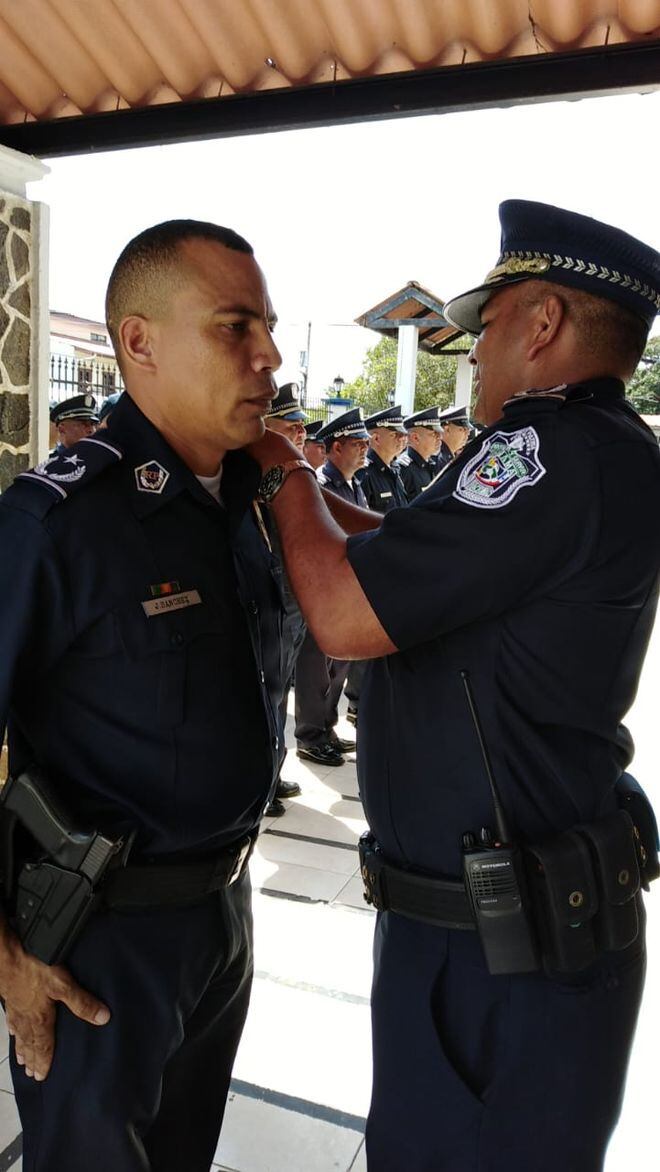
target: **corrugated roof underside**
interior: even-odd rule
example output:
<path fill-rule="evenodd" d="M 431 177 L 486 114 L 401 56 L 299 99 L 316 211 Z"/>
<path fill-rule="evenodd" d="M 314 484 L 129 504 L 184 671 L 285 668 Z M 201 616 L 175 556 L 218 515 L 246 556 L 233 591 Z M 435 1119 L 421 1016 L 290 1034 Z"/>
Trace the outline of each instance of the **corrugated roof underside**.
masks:
<path fill-rule="evenodd" d="M 660 36 L 660 0 L 329 0 L 0 0 L 0 124 L 49 119 L 285 87 L 292 87 L 468 63 L 642 41 Z"/>

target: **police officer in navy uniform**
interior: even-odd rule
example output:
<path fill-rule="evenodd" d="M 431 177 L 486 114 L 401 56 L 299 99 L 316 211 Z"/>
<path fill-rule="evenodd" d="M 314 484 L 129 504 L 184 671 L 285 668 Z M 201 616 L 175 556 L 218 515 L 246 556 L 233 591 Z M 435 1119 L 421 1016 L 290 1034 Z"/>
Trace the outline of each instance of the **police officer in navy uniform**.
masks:
<path fill-rule="evenodd" d="M 439 407 L 433 406 L 415 413 L 404 420 L 404 426 L 408 434 L 408 448 L 399 458 L 398 466 L 408 502 L 414 500 L 419 494 L 427 489 L 437 472 L 435 460 L 441 444 L 442 426 L 439 419 Z"/>
<path fill-rule="evenodd" d="M 406 434 L 400 406 L 396 405 L 377 412 L 365 419 L 365 426 L 370 436 L 370 444 L 365 471 L 358 471 L 359 482 L 365 494 L 368 507 L 382 514 L 393 508 L 407 504 L 407 498 L 396 461 L 397 454 L 400 446 L 399 437 Z"/>
<path fill-rule="evenodd" d="M 303 447 L 303 454 L 308 461 L 315 470 L 322 466 L 325 461 L 325 446 L 324 441 L 318 439 L 318 433 L 325 425 L 325 420 L 321 419 L 305 423 L 305 435 Z"/>
<path fill-rule="evenodd" d="M 293 679 L 296 661 L 306 633 L 306 626 L 295 597 L 290 587 L 285 570 L 276 526 L 271 524 L 267 530 L 272 550 L 277 560 L 277 574 L 281 589 L 283 608 L 282 645 L 282 677 L 284 684 L 280 710 L 280 719 L 282 730 L 281 746 L 282 750 L 280 769 L 275 793 L 266 810 L 266 817 L 281 817 L 287 812 L 283 801 L 300 795 L 302 789 L 298 783 L 285 780 L 281 775 L 286 753 L 284 731 L 286 725 L 288 697 Z M 301 406 L 299 384 L 290 381 L 280 387 L 265 416 L 266 427 L 286 436 L 302 454 L 306 433 L 306 423 L 308 416 Z M 268 513 L 265 518 L 268 525 Z"/>
<path fill-rule="evenodd" d="M 365 426 L 370 436 L 370 446 L 365 469 L 358 470 L 356 475 L 365 494 L 369 508 L 381 514 L 388 512 L 393 508 L 408 505 L 407 497 L 399 472 L 396 458 L 400 450 L 400 436 L 407 437 L 400 406 L 395 405 L 377 412 L 365 419 Z M 350 663 L 346 679 L 345 692 L 347 703 L 346 716 L 350 723 L 357 725 L 361 688 L 367 661 L 358 660 Z"/>
<path fill-rule="evenodd" d="M 2 602 L 2 724 L 8 716 L 10 774 L 40 766 L 73 823 L 131 843 L 126 869 L 111 872 L 101 900 L 61 965 L 47 966 L 22 949 L 12 929 L 12 905 L 0 930 L 0 991 L 12 1040 L 10 1061 L 23 1132 L 23 1166 L 36 1172 L 208 1172 L 215 1151 L 234 1057 L 247 1010 L 252 972 L 250 889 L 246 861 L 275 782 L 279 760 L 280 608 L 269 552 L 251 506 L 259 488 L 259 468 L 239 448 L 262 434 L 280 357 L 272 338 L 274 317 L 264 280 L 249 244 L 230 230 L 195 221 L 173 221 L 146 230 L 126 247 L 113 270 L 107 297 L 108 323 L 127 388 L 101 437 L 91 436 L 18 477 L 0 500 L 0 535 L 5 551 Z"/>
<path fill-rule="evenodd" d="M 99 415 L 95 398 L 92 394 L 86 393 L 71 397 L 56 404 L 50 409 L 50 421 L 56 429 L 57 435 L 57 443 L 53 451 L 60 452 L 73 446 L 80 440 L 93 434 L 99 423 Z"/>
<path fill-rule="evenodd" d="M 340 766 L 345 760 L 343 753 L 355 750 L 356 741 L 339 737 L 335 727 L 338 720 L 338 705 L 349 669 L 349 661 L 328 656 L 320 649 L 312 634 L 308 631 L 297 658 L 295 686 L 295 734 L 297 742 L 297 756 L 321 765 Z M 370 434 L 366 431 L 362 409 L 358 407 L 343 413 L 316 432 L 316 440 L 325 444 L 327 461 L 317 471 L 318 482 L 324 488 L 344 501 L 360 508 L 367 508 L 367 500 L 355 473 L 364 468 Z"/>
<path fill-rule="evenodd" d="M 660 568 L 660 452 L 652 434 L 623 396 L 660 303 L 660 253 L 623 232 L 582 215 L 534 202 L 510 200 L 501 205 L 502 251 L 484 283 L 445 305 L 448 321 L 475 335 L 476 417 L 486 428 L 407 509 L 389 512 L 378 528 L 344 539 L 324 515 L 311 479 L 291 476 L 273 502 L 293 584 L 309 626 L 327 654 L 372 658 L 361 697 L 358 774 L 372 838 L 363 846 L 366 894 L 378 904 L 372 1001 L 375 1080 L 366 1136 L 368 1165 L 375 1172 L 452 1172 L 475 1168 L 491 1172 L 601 1172 L 608 1139 L 618 1117 L 644 976 L 644 930 L 637 875 L 652 877 L 656 846 L 649 815 L 628 817 L 634 786 L 624 775 L 634 749 L 622 719 L 632 703 L 655 616 Z M 474 836 L 496 824 L 485 753 L 513 844 L 542 853 L 550 869 L 529 866 L 536 891 L 553 879 L 555 894 L 539 904 L 512 894 L 498 925 L 488 920 L 490 895 L 468 900 L 461 876 Z M 523 906 L 528 959 L 513 957 L 507 929 Z M 472 907 L 483 925 L 490 923 L 502 964 L 487 962 Z M 249 449 L 265 469 L 285 458 L 286 451 L 262 441 Z M 606 838 L 613 825 L 625 836 L 624 867 Z M 644 839 L 645 853 L 635 851 L 632 821 Z M 626 933 L 611 935 L 619 914 L 625 914 Z M 496 860 L 510 857 L 485 833 Z M 576 959 L 576 938 L 589 946 Z"/>
<path fill-rule="evenodd" d="M 442 427 L 440 448 L 433 461 L 437 473 L 443 469 L 454 457 L 460 453 L 470 437 L 470 421 L 465 407 L 457 407 L 453 406 L 440 411 L 439 416 Z"/>

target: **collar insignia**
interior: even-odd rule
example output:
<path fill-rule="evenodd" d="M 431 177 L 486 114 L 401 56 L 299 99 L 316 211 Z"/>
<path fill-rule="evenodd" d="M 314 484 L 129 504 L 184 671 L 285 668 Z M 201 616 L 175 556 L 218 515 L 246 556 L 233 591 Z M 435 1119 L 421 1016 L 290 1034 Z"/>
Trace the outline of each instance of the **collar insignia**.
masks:
<path fill-rule="evenodd" d="M 161 494 L 171 474 L 156 461 L 152 460 L 135 468 L 135 474 L 137 489 L 142 492 Z"/>

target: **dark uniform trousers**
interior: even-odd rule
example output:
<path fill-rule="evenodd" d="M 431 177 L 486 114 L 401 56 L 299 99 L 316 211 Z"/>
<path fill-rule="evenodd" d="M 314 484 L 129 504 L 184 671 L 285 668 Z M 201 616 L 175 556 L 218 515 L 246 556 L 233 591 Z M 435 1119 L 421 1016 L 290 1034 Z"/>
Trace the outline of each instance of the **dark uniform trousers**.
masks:
<path fill-rule="evenodd" d="M 338 705 L 349 668 L 349 661 L 331 659 L 321 652 L 312 636 L 308 632 L 296 660 L 295 703 L 295 736 L 297 741 L 304 745 L 323 744 L 338 721 Z M 327 460 L 317 474 L 320 484 L 342 498 L 361 507 L 367 508 L 366 497 L 357 480 L 350 486 L 334 464 Z"/>
<path fill-rule="evenodd" d="M 101 913 L 91 920 L 66 964 L 75 979 L 112 1007 L 109 1024 L 100 1028 L 83 1022 L 58 1005 L 55 1057 L 48 1079 L 42 1084 L 27 1077 L 12 1057 L 12 1072 L 24 1133 L 23 1172 L 208 1172 L 216 1149 L 233 1062 L 248 1008 L 252 971 L 252 927 L 248 871 L 238 882 L 191 907 L 147 912 Z"/>
<path fill-rule="evenodd" d="M 375 967 L 372 997 L 374 1076 L 372 1105 L 367 1128 L 368 1172 L 601 1172 L 607 1144 L 621 1107 L 629 1054 L 644 983 L 645 953 L 642 941 L 620 954 L 605 954 L 593 968 L 574 976 L 551 979 L 541 973 L 492 977 L 487 971 L 476 933 L 436 928 L 386 911 L 379 916 L 374 947 Z"/>
<path fill-rule="evenodd" d="M 295 663 L 295 736 L 297 741 L 305 746 L 325 743 L 338 718 L 338 706 L 348 668 L 348 661 L 329 658 L 318 647 L 312 635 L 307 631 Z"/>

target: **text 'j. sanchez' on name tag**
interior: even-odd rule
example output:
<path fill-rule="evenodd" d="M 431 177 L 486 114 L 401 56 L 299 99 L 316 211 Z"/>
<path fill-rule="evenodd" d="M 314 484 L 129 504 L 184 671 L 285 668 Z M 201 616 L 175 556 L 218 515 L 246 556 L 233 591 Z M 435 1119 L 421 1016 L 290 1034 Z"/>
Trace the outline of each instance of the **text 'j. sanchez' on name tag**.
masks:
<path fill-rule="evenodd" d="M 174 594 L 169 594 L 143 601 L 142 606 L 145 613 L 148 617 L 200 604 L 202 600 L 198 591 L 194 589 Z"/>

